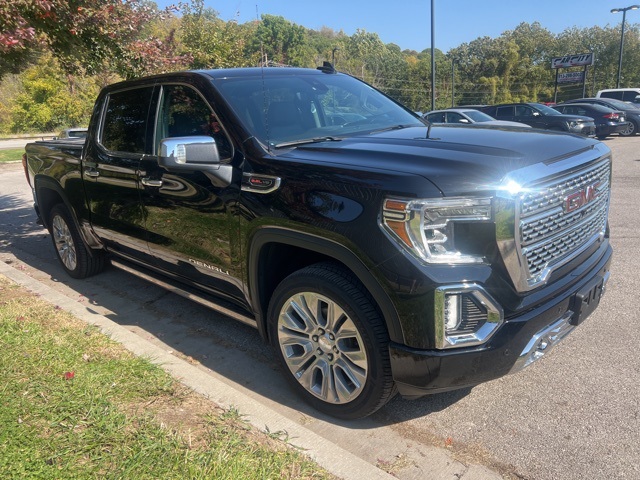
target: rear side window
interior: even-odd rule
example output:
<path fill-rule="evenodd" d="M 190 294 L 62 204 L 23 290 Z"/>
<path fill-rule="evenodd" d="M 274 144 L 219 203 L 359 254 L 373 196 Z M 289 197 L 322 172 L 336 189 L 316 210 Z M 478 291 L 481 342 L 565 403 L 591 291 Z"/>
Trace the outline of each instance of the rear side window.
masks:
<path fill-rule="evenodd" d="M 621 91 L 611 91 L 607 92 L 602 92 L 599 97 L 608 98 L 612 98 L 620 100 L 622 100 L 623 96 L 623 92 Z"/>
<path fill-rule="evenodd" d="M 514 116 L 514 107 L 512 106 L 506 106 L 504 107 L 497 107 L 496 112 L 496 117 Z"/>
<path fill-rule="evenodd" d="M 108 151 L 138 154 L 151 153 L 151 146 L 148 141 L 148 126 L 153 96 L 153 86 L 112 93 L 108 96 L 103 121 L 103 126 L 101 136 L 101 143 Z"/>

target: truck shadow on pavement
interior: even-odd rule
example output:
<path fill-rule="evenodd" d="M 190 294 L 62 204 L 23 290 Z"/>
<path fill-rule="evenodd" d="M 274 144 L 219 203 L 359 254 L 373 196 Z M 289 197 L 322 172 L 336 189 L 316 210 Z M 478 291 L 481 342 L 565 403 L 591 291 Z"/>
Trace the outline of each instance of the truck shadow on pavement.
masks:
<path fill-rule="evenodd" d="M 83 280 L 76 280 L 68 276 L 59 264 L 48 231 L 36 223 L 36 216 L 32 208 L 19 196 L 5 195 L 0 198 L 0 259 L 84 305 L 89 311 L 101 314 L 145 339 L 202 369 L 209 370 L 235 383 L 250 396 L 257 397 L 268 406 L 292 418 L 315 419 L 350 428 L 369 429 L 425 416 L 447 408 L 467 395 L 471 389 L 445 393 L 410 401 L 397 397 L 370 418 L 354 421 L 343 421 L 322 415 L 298 399 L 285 381 L 270 347 L 261 340 L 257 330 L 212 311 L 116 268 L 108 267 L 102 274 Z"/>

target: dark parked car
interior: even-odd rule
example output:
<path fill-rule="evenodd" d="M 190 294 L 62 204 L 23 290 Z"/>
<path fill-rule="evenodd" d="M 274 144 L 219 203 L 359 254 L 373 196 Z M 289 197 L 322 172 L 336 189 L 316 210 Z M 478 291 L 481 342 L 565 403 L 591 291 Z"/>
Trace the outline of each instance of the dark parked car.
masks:
<path fill-rule="evenodd" d="M 483 111 L 498 120 L 505 120 L 519 122 L 527 124 L 535 128 L 568 132 L 590 137 L 595 136 L 595 124 L 593 118 L 589 117 L 573 115 L 564 115 L 550 107 L 539 103 L 514 103 L 486 107 Z"/>
<path fill-rule="evenodd" d="M 603 139 L 610 135 L 620 133 L 624 131 L 628 128 L 626 118 L 624 112 L 615 110 L 605 106 L 585 103 L 570 103 L 572 104 L 557 105 L 553 108 L 564 114 L 588 116 L 594 119 L 596 126 L 596 135 L 598 139 Z"/>
<path fill-rule="evenodd" d="M 559 105 L 562 105 L 570 103 L 586 103 L 600 105 L 624 112 L 627 122 L 627 130 L 620 132 L 620 136 L 632 136 L 636 134 L 640 127 L 640 107 L 637 105 L 610 98 L 582 98 L 565 101 Z"/>
<path fill-rule="evenodd" d="M 497 120 L 483 112 L 470 108 L 453 108 L 442 110 L 435 110 L 424 115 L 423 118 L 429 122 L 437 124 L 440 123 L 469 124 L 467 125 L 477 124 L 485 126 L 496 126 L 500 127 L 504 126 L 511 127 L 531 128 L 530 126 L 522 123 L 501 120 Z"/>

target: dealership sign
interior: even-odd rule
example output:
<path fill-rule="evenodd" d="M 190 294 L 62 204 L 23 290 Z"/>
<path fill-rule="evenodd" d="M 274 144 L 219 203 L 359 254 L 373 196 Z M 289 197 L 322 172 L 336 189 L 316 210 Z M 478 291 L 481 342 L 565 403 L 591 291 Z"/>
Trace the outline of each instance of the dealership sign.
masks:
<path fill-rule="evenodd" d="M 584 71 L 574 72 L 562 73 L 558 74 L 558 80 L 557 78 L 558 83 L 565 83 L 582 82 L 584 79 Z"/>
<path fill-rule="evenodd" d="M 551 66 L 553 69 L 574 67 L 581 66 L 593 65 L 594 61 L 594 56 L 592 52 L 589 53 L 572 55 L 567 55 L 562 57 L 558 57 L 552 58 Z"/>

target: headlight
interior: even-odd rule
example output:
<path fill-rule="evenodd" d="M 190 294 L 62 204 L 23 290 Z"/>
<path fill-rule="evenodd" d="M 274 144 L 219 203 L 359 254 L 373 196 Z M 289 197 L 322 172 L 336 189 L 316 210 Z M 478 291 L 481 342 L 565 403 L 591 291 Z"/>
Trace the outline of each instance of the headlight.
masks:
<path fill-rule="evenodd" d="M 569 129 L 574 129 L 578 127 L 581 124 L 577 121 L 572 121 L 568 122 Z"/>
<path fill-rule="evenodd" d="M 403 199 L 387 198 L 383 205 L 383 227 L 391 236 L 410 252 L 419 258 L 430 263 L 455 264 L 482 263 L 483 259 L 481 255 L 462 252 L 457 249 L 455 243 L 455 224 L 465 222 L 488 222 L 491 218 L 491 198 L 460 198 L 407 200 Z"/>

